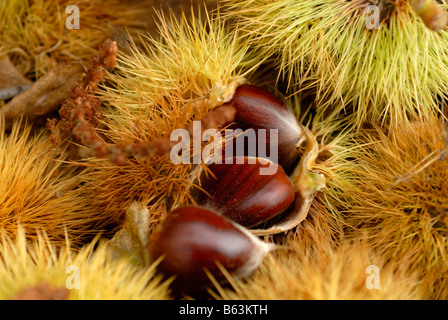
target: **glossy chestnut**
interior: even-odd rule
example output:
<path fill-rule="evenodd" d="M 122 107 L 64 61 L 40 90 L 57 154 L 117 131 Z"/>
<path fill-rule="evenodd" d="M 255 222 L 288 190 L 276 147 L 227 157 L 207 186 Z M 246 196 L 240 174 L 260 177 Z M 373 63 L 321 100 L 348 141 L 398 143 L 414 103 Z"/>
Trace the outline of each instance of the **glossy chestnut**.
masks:
<path fill-rule="evenodd" d="M 237 224 L 209 210 L 193 206 L 188 206 L 175 209 L 167 217 L 156 229 L 151 235 L 148 244 L 149 255 L 153 261 L 162 256 L 162 261 L 158 265 L 158 270 L 168 276 L 175 276 L 174 284 L 183 288 L 207 286 L 211 283 L 205 270 L 209 271 L 218 281 L 222 282 L 226 279 L 217 264 L 221 264 L 232 276 L 241 277 L 249 275 L 254 271 L 267 253 L 271 250 L 273 245 L 264 242 Z"/>
<path fill-rule="evenodd" d="M 208 166 L 209 173 L 201 178 L 201 191 L 197 192 L 195 199 L 199 205 L 214 211 L 230 219 L 247 228 L 251 228 L 269 220 L 285 211 L 294 202 L 295 194 L 292 182 L 280 166 L 265 159 L 246 157 L 234 157 L 227 163 L 218 164 L 214 163 Z"/>
<path fill-rule="evenodd" d="M 236 109 L 235 122 L 230 128 L 235 129 L 239 128 L 243 130 L 254 129 L 257 134 L 258 139 L 258 129 L 266 129 L 266 150 L 277 150 L 278 156 L 278 162 L 289 175 L 300 156 L 297 146 L 303 138 L 303 131 L 292 111 L 287 107 L 285 103 L 272 93 L 258 86 L 245 84 L 237 88 L 233 97 L 228 103 Z M 278 138 L 274 140 L 271 136 L 271 129 L 278 129 Z M 260 156 L 258 150 L 256 154 L 247 153 L 243 155 L 256 156 Z"/>

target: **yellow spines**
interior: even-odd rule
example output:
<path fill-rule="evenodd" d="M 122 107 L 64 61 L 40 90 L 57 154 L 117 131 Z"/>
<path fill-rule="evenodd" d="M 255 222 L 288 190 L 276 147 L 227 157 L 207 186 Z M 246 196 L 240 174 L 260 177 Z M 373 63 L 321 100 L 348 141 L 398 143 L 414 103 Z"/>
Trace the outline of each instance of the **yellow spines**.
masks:
<path fill-rule="evenodd" d="M 24 230 L 19 228 L 13 239 L 2 231 L 0 241 L 0 300 L 18 299 L 23 296 L 26 291 L 38 287 L 49 288 L 45 291 L 57 290 L 61 298 L 73 300 L 163 300 L 171 298 L 167 282 L 162 280 L 161 276 L 157 275 L 153 265 L 143 269 L 133 264 L 126 258 L 112 258 L 109 249 L 105 243 L 95 240 L 81 248 L 73 249 L 68 240 L 64 248 L 55 248 L 43 232 L 34 241 L 27 241 Z"/>
<path fill-rule="evenodd" d="M 318 108 L 337 113 L 354 113 L 353 124 L 359 128 L 365 122 L 392 122 L 396 124 L 409 117 L 422 117 L 437 112 L 439 97 L 446 97 L 448 78 L 448 31 L 444 29 L 437 32 L 428 29 L 408 1 L 376 1 L 376 10 L 372 10 L 373 1 L 339 1 L 251 0 L 247 1 L 235 0 L 223 0 L 226 16 L 239 27 L 241 36 L 263 57 L 270 57 L 272 62 L 280 71 L 279 77 L 287 82 L 290 92 L 310 90 L 315 93 Z M 373 21 L 379 22 L 377 28 L 369 23 Z M 446 11 L 446 4 L 439 6 Z"/>
<path fill-rule="evenodd" d="M 445 127 L 440 119 L 435 116 L 429 119 L 403 122 L 398 126 L 389 126 L 385 128 L 375 127 L 361 131 L 356 139 L 359 146 L 352 154 L 351 164 L 347 166 L 347 176 L 351 183 L 340 189 L 329 190 L 333 197 L 338 199 L 337 203 L 349 237 L 355 237 L 360 233 L 366 233 L 369 245 L 384 256 L 392 264 L 407 264 L 408 268 L 419 275 L 422 288 L 426 289 L 425 296 L 434 299 L 444 299 L 448 296 L 443 280 L 448 269 L 447 256 L 448 242 L 447 211 L 448 205 L 447 190 L 448 186 Z"/>
<path fill-rule="evenodd" d="M 29 78 L 39 78 L 53 68 L 59 62 L 78 62 L 85 63 L 96 51 L 98 45 L 107 37 L 116 32 L 118 28 L 127 29 L 132 35 L 137 30 L 146 30 L 146 25 L 144 21 L 146 9 L 141 5 L 125 3 L 117 0 L 82 0 L 75 3 L 65 0 L 10 0 L 0 2 L 0 54 L 8 54 L 18 70 Z M 79 10 L 79 29 L 68 29 L 65 21 L 74 22 L 69 18 L 75 11 L 66 10 L 69 5 L 76 5 Z"/>
<path fill-rule="evenodd" d="M 13 236 L 20 225 L 25 231 L 29 239 L 35 239 L 39 231 L 46 232 L 49 239 L 56 245 L 65 243 L 66 231 L 74 245 L 78 245 L 91 238 L 101 230 L 103 226 L 97 215 L 93 213 L 76 190 L 80 182 L 73 170 L 64 166 L 63 162 L 67 153 L 58 154 L 54 149 L 52 144 L 46 137 L 46 132 L 42 130 L 33 130 L 31 126 L 16 122 L 8 135 L 2 128 L 0 136 L 0 226 L 8 235 Z"/>

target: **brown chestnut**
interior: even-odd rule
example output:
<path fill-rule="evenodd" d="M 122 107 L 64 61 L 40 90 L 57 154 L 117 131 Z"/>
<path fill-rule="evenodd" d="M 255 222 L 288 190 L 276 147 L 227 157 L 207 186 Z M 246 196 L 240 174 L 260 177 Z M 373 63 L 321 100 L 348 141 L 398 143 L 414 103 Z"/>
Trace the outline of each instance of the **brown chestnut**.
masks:
<path fill-rule="evenodd" d="M 148 244 L 149 256 L 153 260 L 163 257 L 158 265 L 158 270 L 168 276 L 175 276 L 174 284 L 180 288 L 197 287 L 202 287 L 210 284 L 210 279 L 204 270 L 208 270 L 218 282 L 224 282 L 226 278 L 219 268 L 218 264 L 222 265 L 232 276 L 241 277 L 250 275 L 258 266 L 267 253 L 272 250 L 274 245 L 264 242 L 237 224 L 209 210 L 193 206 L 176 208 L 167 217 L 156 229 L 151 235 Z"/>
<path fill-rule="evenodd" d="M 288 174 L 291 172 L 299 157 L 299 151 L 297 146 L 304 137 L 302 129 L 292 111 L 275 95 L 259 86 L 244 84 L 237 88 L 233 97 L 228 103 L 236 109 L 235 122 L 230 128 L 234 129 L 238 128 L 243 130 L 253 129 L 257 135 L 257 139 L 259 139 L 259 129 L 266 129 L 266 137 L 262 137 L 266 142 L 266 150 L 277 150 L 278 162 Z M 277 129 L 278 137 L 274 140 L 271 131 L 273 129 Z M 258 149 L 257 154 L 246 153 L 243 155 L 256 156 L 263 156 Z M 244 154 L 233 154 L 239 156 Z"/>
<path fill-rule="evenodd" d="M 221 164 L 213 163 L 208 166 L 210 173 L 201 179 L 201 190 L 195 198 L 197 204 L 214 211 L 232 220 L 245 227 L 250 228 L 267 221 L 285 211 L 293 203 L 295 196 L 293 184 L 282 168 L 266 159 L 246 157 L 236 157 L 232 159 L 232 163 Z M 263 174 L 262 170 L 270 167 L 270 174 Z"/>

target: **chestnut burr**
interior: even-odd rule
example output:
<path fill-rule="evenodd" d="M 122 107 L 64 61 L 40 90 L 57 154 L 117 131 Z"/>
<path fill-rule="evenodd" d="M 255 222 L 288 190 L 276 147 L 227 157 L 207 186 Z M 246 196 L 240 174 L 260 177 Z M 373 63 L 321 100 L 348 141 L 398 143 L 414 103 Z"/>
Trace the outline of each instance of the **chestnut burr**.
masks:
<path fill-rule="evenodd" d="M 234 157 L 231 164 L 225 163 L 220 164 L 214 163 L 208 166 L 210 173 L 201 178 L 201 189 L 195 199 L 198 205 L 208 208 L 230 219 L 247 228 L 253 227 L 265 222 L 287 210 L 289 206 L 294 202 L 295 194 L 293 184 L 282 168 L 266 159 L 246 157 Z M 266 169 L 270 167 L 270 174 L 263 174 L 262 169 Z"/>

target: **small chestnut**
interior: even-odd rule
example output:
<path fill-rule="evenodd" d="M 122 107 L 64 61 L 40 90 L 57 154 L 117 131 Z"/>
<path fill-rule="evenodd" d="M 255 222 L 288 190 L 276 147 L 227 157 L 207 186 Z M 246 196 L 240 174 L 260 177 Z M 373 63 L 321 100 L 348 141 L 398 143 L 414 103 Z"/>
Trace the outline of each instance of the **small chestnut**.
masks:
<path fill-rule="evenodd" d="M 268 252 L 272 250 L 274 245 L 264 242 L 237 224 L 209 210 L 200 207 L 189 206 L 178 208 L 171 212 L 167 217 L 155 230 L 151 235 L 148 244 L 149 257 L 153 260 L 163 257 L 157 267 L 159 271 L 168 276 L 175 276 L 174 285 L 183 288 L 196 287 L 202 287 L 212 284 L 205 270 L 209 271 L 218 282 L 225 282 L 225 277 L 217 264 L 221 264 L 232 276 L 241 277 L 250 275 L 258 266 Z"/>
<path fill-rule="evenodd" d="M 259 86 L 244 84 L 237 88 L 233 97 L 228 103 L 236 109 L 235 122 L 230 128 L 238 128 L 243 130 L 252 129 L 257 133 L 257 129 L 266 129 L 266 150 L 277 150 L 278 158 L 278 162 L 289 175 L 300 156 L 297 146 L 304 138 L 302 129 L 292 111 L 275 95 Z M 271 129 L 278 129 L 278 135 L 277 139 L 271 139 Z M 255 154 L 244 154 L 252 156 L 260 156 L 259 151 Z M 270 146 L 271 142 L 277 145 Z M 243 154 L 236 154 L 240 156 Z"/>
<path fill-rule="evenodd" d="M 266 159 L 246 157 L 234 157 L 231 164 L 227 163 L 220 164 L 214 163 L 208 166 L 210 173 L 201 179 L 201 190 L 195 198 L 197 204 L 220 214 L 230 219 L 247 228 L 253 227 L 267 221 L 285 211 L 293 203 L 295 196 L 293 184 L 282 168 Z M 271 169 L 271 174 L 263 174 L 262 168 L 275 167 Z"/>

